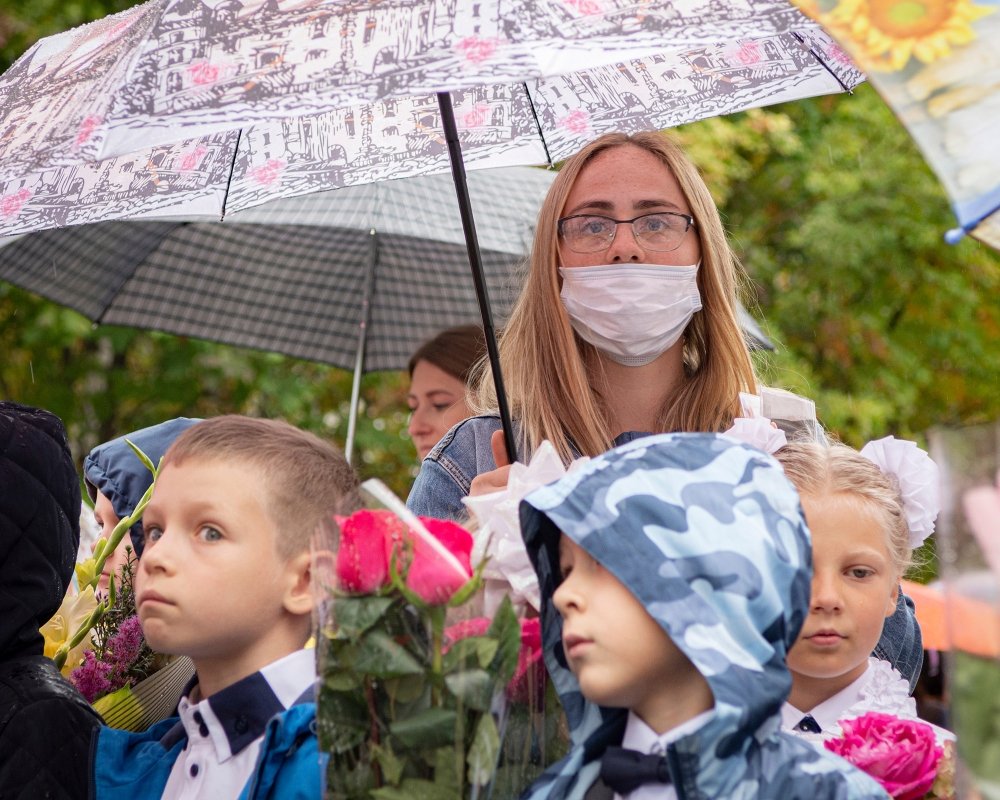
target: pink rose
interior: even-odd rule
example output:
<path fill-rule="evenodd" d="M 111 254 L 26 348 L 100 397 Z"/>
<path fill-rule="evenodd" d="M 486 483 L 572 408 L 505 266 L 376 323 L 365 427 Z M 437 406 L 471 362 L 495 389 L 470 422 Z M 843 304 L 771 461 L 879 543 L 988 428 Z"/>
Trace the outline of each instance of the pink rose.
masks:
<path fill-rule="evenodd" d="M 514 674 L 506 689 L 507 696 L 515 703 L 527 703 L 539 697 L 544 686 L 545 672 L 542 660 L 540 622 L 539 618 L 521 619 L 521 645 L 517 666 Z M 486 635 L 492 621 L 484 617 L 479 617 L 454 624 L 445 629 L 443 652 L 447 652 L 454 643 L 465 638 Z"/>
<path fill-rule="evenodd" d="M 387 542 L 391 540 L 393 534 L 404 528 L 402 521 L 389 512 L 361 510 L 346 518 L 336 517 L 340 530 L 340 541 L 337 555 L 336 570 L 340 588 L 348 592 L 364 594 L 371 593 L 387 585 L 389 578 Z"/>
<path fill-rule="evenodd" d="M 445 604 L 452 595 L 472 577 L 471 556 L 473 538 L 469 532 L 454 522 L 420 517 L 421 521 L 427 529 L 457 562 L 457 566 L 431 542 L 421 536 L 408 532 L 408 539 L 414 548 L 406 572 L 406 586 L 429 604 Z"/>
<path fill-rule="evenodd" d="M 405 576 L 406 586 L 428 604 L 445 604 L 456 591 L 470 579 L 473 573 L 470 562 L 473 542 L 471 534 L 460 526 L 452 522 L 426 518 L 419 518 L 435 540 L 430 541 L 422 534 L 410 531 L 396 515 L 387 510 L 361 510 L 347 518 L 337 517 L 341 530 L 336 567 L 340 589 L 361 594 L 372 593 L 390 584 L 390 559 L 395 559 L 396 570 Z"/>
<path fill-rule="evenodd" d="M 891 715 L 874 712 L 869 712 L 855 719 L 840 721 L 843 737 L 824 741 L 825 747 L 870 775 L 896 800 L 918 800 L 926 795 L 933 785 L 943 750 L 937 745 L 933 729 L 921 721 L 901 719 Z"/>

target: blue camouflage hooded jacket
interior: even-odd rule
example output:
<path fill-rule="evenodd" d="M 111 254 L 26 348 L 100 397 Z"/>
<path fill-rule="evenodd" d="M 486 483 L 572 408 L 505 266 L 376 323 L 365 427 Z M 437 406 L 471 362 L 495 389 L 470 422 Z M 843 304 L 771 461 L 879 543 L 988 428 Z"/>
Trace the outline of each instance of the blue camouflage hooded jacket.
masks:
<path fill-rule="evenodd" d="M 666 434 L 638 440 L 612 450 L 556 482 L 531 493 L 521 506 L 522 531 L 541 585 L 543 646 L 546 664 L 563 703 L 572 737 L 572 750 L 524 793 L 525 800 L 581 800 L 597 779 L 604 749 L 621 743 L 628 711 L 598 707 L 585 699 L 567 663 L 562 647 L 562 620 L 551 600 L 560 579 L 558 543 L 563 532 L 626 585 L 708 681 L 715 700 L 713 715 L 703 726 L 667 747 L 672 778 L 680 800 L 716 798 L 807 798 L 811 800 L 888 797 L 873 780 L 833 755 L 779 729 L 779 710 L 792 685 L 784 657 L 797 637 L 808 610 L 811 576 L 811 543 L 797 494 L 773 457 L 718 434 Z"/>

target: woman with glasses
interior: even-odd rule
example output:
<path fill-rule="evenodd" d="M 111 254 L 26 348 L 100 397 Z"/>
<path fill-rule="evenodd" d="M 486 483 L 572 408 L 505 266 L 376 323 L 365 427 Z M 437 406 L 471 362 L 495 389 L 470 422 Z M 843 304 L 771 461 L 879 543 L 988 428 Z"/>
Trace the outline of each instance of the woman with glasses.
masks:
<path fill-rule="evenodd" d="M 736 315 L 736 292 L 742 273 L 726 240 L 718 212 L 702 178 L 677 145 L 658 133 L 610 134 L 593 141 L 564 164 L 541 209 L 526 283 L 498 345 L 522 462 L 544 441 L 549 439 L 566 462 L 580 455 L 595 456 L 615 446 L 658 431 L 726 431 L 739 413 L 739 391 L 756 392 L 756 376 Z M 419 515 L 458 518 L 465 515 L 461 497 L 503 489 L 510 470 L 497 415 L 474 416 L 453 427 L 424 460 L 407 505 Z M 889 661 L 913 686 L 922 661 L 921 638 L 911 601 L 901 593 L 896 613 L 887 620 L 874 655 Z M 483 367 L 473 401 L 480 410 L 495 409 L 496 399 L 488 366 Z"/>
<path fill-rule="evenodd" d="M 540 212 L 526 283 L 499 342 L 504 379 L 517 433 L 520 460 L 526 462 L 542 440 L 550 440 L 565 461 L 581 455 L 594 456 L 633 438 L 658 431 L 726 431 L 738 413 L 738 392 L 755 392 L 756 378 L 735 311 L 739 268 L 727 243 L 717 209 L 701 176 L 676 144 L 657 132 L 633 135 L 610 134 L 597 139 L 567 161 L 553 183 Z M 451 430 L 424 461 L 407 503 L 420 515 L 457 518 L 463 515 L 462 496 L 503 488 L 507 479 L 507 462 L 497 416 L 472 417 Z M 497 408 L 489 366 L 480 373 L 473 406 L 483 410 Z"/>

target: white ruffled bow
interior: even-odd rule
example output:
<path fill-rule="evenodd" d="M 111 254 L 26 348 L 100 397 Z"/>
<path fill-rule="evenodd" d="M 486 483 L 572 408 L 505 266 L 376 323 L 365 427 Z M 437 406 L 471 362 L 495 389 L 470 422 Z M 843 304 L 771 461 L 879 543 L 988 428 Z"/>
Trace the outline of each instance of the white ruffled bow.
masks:
<path fill-rule="evenodd" d="M 912 441 L 895 439 L 893 435 L 867 443 L 859 452 L 878 466 L 882 472 L 896 477 L 899 487 L 910 535 L 910 547 L 919 547 L 934 530 L 934 523 L 940 511 L 938 468 L 929 455 Z"/>
<path fill-rule="evenodd" d="M 489 561 L 483 573 L 486 580 L 484 604 L 486 614 L 491 617 L 506 594 L 516 606 L 532 605 L 536 610 L 540 608 L 540 594 L 536 574 L 524 546 L 519 519 L 519 503 L 533 490 L 559 479 L 589 459 L 576 459 L 567 470 L 551 442 L 545 441 L 535 451 L 527 465 L 516 461 L 511 467 L 506 488 L 489 494 L 464 497 L 463 502 L 475 517 L 479 525 L 472 554 L 472 564 L 478 564 L 487 556 Z"/>
<path fill-rule="evenodd" d="M 735 418 L 733 425 L 725 434 L 772 455 L 779 449 L 787 444 L 785 432 L 778 428 L 766 417 L 757 416 L 750 418 Z"/>

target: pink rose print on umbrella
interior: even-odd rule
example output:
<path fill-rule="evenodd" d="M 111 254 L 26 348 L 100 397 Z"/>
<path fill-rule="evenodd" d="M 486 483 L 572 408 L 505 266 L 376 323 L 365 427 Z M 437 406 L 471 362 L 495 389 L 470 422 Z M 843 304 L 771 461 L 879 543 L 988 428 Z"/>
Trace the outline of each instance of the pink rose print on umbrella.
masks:
<path fill-rule="evenodd" d="M 746 65 L 756 64 L 762 60 L 761 51 L 758 42 L 749 41 L 739 42 L 738 47 L 731 50 L 728 54 L 733 61 Z"/>
<path fill-rule="evenodd" d="M 75 140 L 75 146 L 78 148 L 88 142 L 99 125 L 103 122 L 103 117 L 96 115 L 88 115 L 80 123 Z"/>
<path fill-rule="evenodd" d="M 824 49 L 824 54 L 827 60 L 846 66 L 853 66 L 852 62 L 849 56 L 841 47 L 836 44 L 831 42 Z"/>
<path fill-rule="evenodd" d="M 220 69 L 218 66 L 205 62 L 199 62 L 188 66 L 188 72 L 194 85 L 203 85 L 215 82 L 219 79 Z"/>
<path fill-rule="evenodd" d="M 602 4 L 597 0 L 562 0 L 565 6 L 574 10 L 583 15 L 589 15 L 602 14 L 604 10 Z"/>
<path fill-rule="evenodd" d="M 270 159 L 264 164 L 258 167 L 251 169 L 248 174 L 251 180 L 262 186 L 271 186 L 279 180 L 286 165 L 286 161 L 279 159 Z"/>
<path fill-rule="evenodd" d="M 0 200 L 0 213 L 6 220 L 17 216 L 25 204 L 32 196 L 32 192 L 26 188 L 21 188 L 15 193 L 3 196 Z"/>
<path fill-rule="evenodd" d="M 455 50 L 468 62 L 477 65 L 487 60 L 496 52 L 500 40 L 493 38 L 484 38 L 476 36 L 471 36 L 463 39 L 455 45 Z"/>
<path fill-rule="evenodd" d="M 462 117 L 462 127 L 468 129 L 479 127 L 484 124 L 488 116 L 489 108 L 486 104 L 479 103 L 473 109 L 465 113 Z"/>
<path fill-rule="evenodd" d="M 198 145 L 196 148 L 183 154 L 178 170 L 180 172 L 188 172 L 193 170 L 197 167 L 198 163 L 207 150 L 203 145 Z"/>
<path fill-rule="evenodd" d="M 584 109 L 576 109 L 563 117 L 559 120 L 559 124 L 569 132 L 578 135 L 583 135 L 589 133 L 590 129 L 589 120 L 589 115 Z"/>

